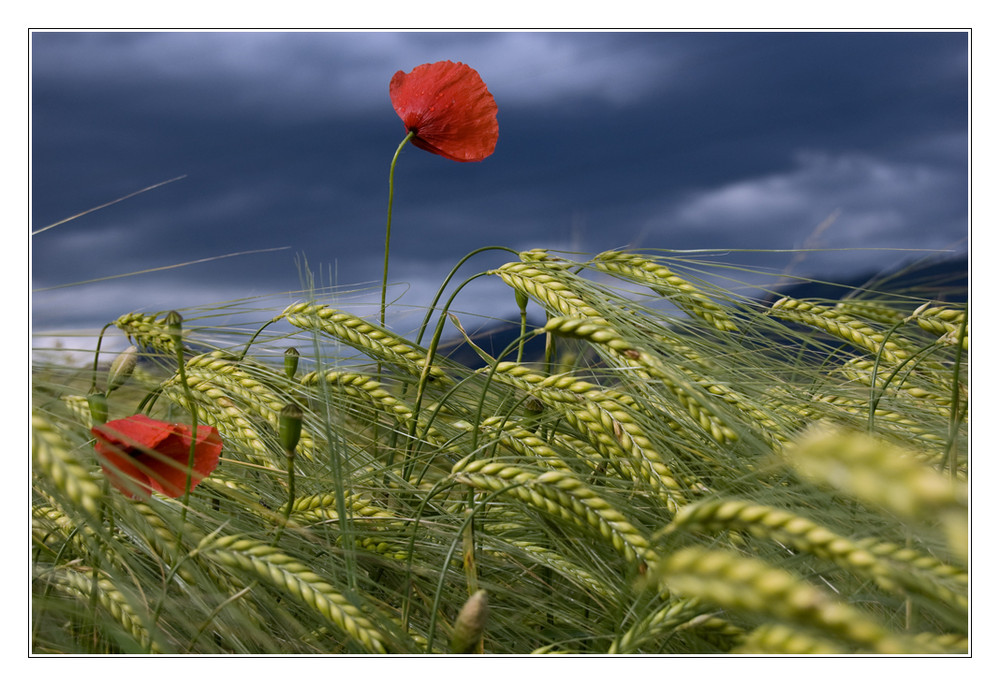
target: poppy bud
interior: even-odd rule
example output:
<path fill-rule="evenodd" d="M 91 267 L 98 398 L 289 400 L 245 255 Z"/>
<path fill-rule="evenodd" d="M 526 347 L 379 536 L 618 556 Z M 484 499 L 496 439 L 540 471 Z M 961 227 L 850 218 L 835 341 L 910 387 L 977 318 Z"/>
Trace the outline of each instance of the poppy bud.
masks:
<path fill-rule="evenodd" d="M 480 652 L 480 645 L 488 616 L 488 609 L 487 594 L 485 590 L 479 590 L 466 601 L 455 621 L 450 646 L 452 653 L 465 654 Z"/>
<path fill-rule="evenodd" d="M 520 311 L 525 311 L 529 301 L 528 296 L 524 292 L 519 289 L 515 289 L 515 299 Z"/>
<path fill-rule="evenodd" d="M 289 403 L 283 407 L 279 415 L 279 437 L 281 444 L 285 451 L 290 453 L 294 451 L 300 439 L 302 425 L 303 413 L 300 407 L 294 403 Z"/>
<path fill-rule="evenodd" d="M 297 370 L 300 353 L 295 347 L 290 347 L 285 350 L 284 367 L 285 374 L 289 379 L 293 379 Z"/>
<path fill-rule="evenodd" d="M 136 346 L 132 345 L 119 354 L 112 363 L 108 375 L 107 392 L 109 393 L 123 385 L 131 376 L 136 366 L 138 357 L 138 350 Z"/>
<path fill-rule="evenodd" d="M 109 409 L 108 402 L 105 394 L 101 392 L 94 392 L 87 396 L 87 401 L 90 411 L 93 424 L 96 425 L 104 424 L 108 421 Z"/>
<path fill-rule="evenodd" d="M 182 317 L 177 311 L 170 311 L 166 316 L 165 321 L 169 335 L 178 350 L 181 350 L 182 334 Z"/>

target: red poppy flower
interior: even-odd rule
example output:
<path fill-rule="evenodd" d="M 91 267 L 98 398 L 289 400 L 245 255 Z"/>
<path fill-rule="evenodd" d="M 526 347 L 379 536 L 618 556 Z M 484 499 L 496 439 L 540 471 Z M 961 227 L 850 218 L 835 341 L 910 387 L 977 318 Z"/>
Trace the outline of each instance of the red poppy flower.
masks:
<path fill-rule="evenodd" d="M 493 153 L 498 139 L 497 104 L 478 73 L 468 65 L 446 61 L 417 66 L 410 73 L 398 72 L 391 79 L 389 90 L 393 107 L 402 120 L 407 130 L 415 133 L 412 143 L 419 148 L 458 162 L 481 161 Z"/>
<path fill-rule="evenodd" d="M 91 431 L 97 439 L 95 446 L 104 472 L 115 487 L 129 497 L 144 499 L 154 490 L 172 497 L 183 495 L 187 476 L 190 448 L 192 441 L 190 425 L 165 423 L 140 414 L 93 427 Z M 222 441 L 215 427 L 198 425 L 191 483 L 191 489 L 217 467 L 222 448 Z"/>

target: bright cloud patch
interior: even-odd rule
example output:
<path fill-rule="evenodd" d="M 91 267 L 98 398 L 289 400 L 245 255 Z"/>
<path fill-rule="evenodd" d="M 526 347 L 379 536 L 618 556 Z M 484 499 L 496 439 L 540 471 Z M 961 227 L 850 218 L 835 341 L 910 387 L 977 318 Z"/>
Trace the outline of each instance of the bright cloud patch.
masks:
<path fill-rule="evenodd" d="M 898 243 L 903 231 L 910 239 L 908 247 L 934 247 L 933 226 L 941 218 L 936 208 L 956 193 L 954 177 L 930 166 L 889 162 L 858 154 L 834 155 L 812 152 L 798 154 L 792 171 L 737 182 L 698 194 L 669 211 L 661 222 L 670 231 L 683 229 L 731 234 L 739 226 L 750 235 L 772 237 L 772 245 L 759 247 L 787 248 L 798 247 L 833 212 L 839 213 L 824 239 L 825 247 L 874 247 L 881 243 Z"/>

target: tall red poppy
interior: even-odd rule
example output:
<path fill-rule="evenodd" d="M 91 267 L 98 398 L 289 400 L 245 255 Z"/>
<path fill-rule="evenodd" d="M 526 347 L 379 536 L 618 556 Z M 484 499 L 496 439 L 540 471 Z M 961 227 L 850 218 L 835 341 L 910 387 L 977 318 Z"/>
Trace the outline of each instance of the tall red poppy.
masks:
<path fill-rule="evenodd" d="M 481 161 L 493 153 L 498 139 L 497 104 L 477 71 L 462 63 L 442 61 L 418 66 L 408 73 L 398 71 L 391 79 L 389 90 L 393 107 L 402 120 L 407 130 L 415 133 L 412 143 L 419 148 L 458 162 Z"/>
<path fill-rule="evenodd" d="M 158 421 L 143 415 L 136 415 L 93 427 L 91 431 L 97 439 L 95 449 L 99 455 L 102 468 L 112 484 L 128 497 L 144 499 L 154 490 L 172 497 L 179 497 L 184 493 L 192 439 L 191 426 Z M 217 467 L 223 444 L 216 427 L 198 426 L 195 444 L 194 462 L 191 478 L 192 489 Z"/>

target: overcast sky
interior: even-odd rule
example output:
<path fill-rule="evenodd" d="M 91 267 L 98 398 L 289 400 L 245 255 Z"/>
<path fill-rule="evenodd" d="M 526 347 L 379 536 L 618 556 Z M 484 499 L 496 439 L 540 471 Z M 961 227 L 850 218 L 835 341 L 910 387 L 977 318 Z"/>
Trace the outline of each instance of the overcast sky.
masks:
<path fill-rule="evenodd" d="M 724 260 L 829 277 L 895 265 L 926 253 L 882 252 L 874 248 L 967 251 L 968 219 L 968 33 L 732 33 L 33 33 L 32 40 L 32 231 L 159 182 L 186 177 L 33 236 L 33 329 L 40 331 L 98 328 L 128 311 L 158 312 L 264 295 L 262 321 L 301 296 L 303 258 L 322 285 L 362 284 L 366 290 L 337 304 L 377 319 L 390 159 L 405 132 L 389 101 L 388 84 L 394 72 L 437 60 L 463 61 L 478 70 L 498 103 L 500 134 L 495 154 L 480 163 L 455 163 L 409 146 L 398 161 L 390 270 L 396 328 L 410 331 L 420 320 L 400 315 L 427 304 L 445 275 L 468 252 L 488 245 L 595 252 L 627 246 L 638 249 L 852 249 L 801 254 L 732 252 Z M 515 312 L 506 288 L 495 277 L 471 287 L 463 309 L 500 316 Z M 268 251 L 66 288 L 53 287 L 246 251 Z M 505 252 L 484 254 L 469 273 L 511 260 Z"/>

